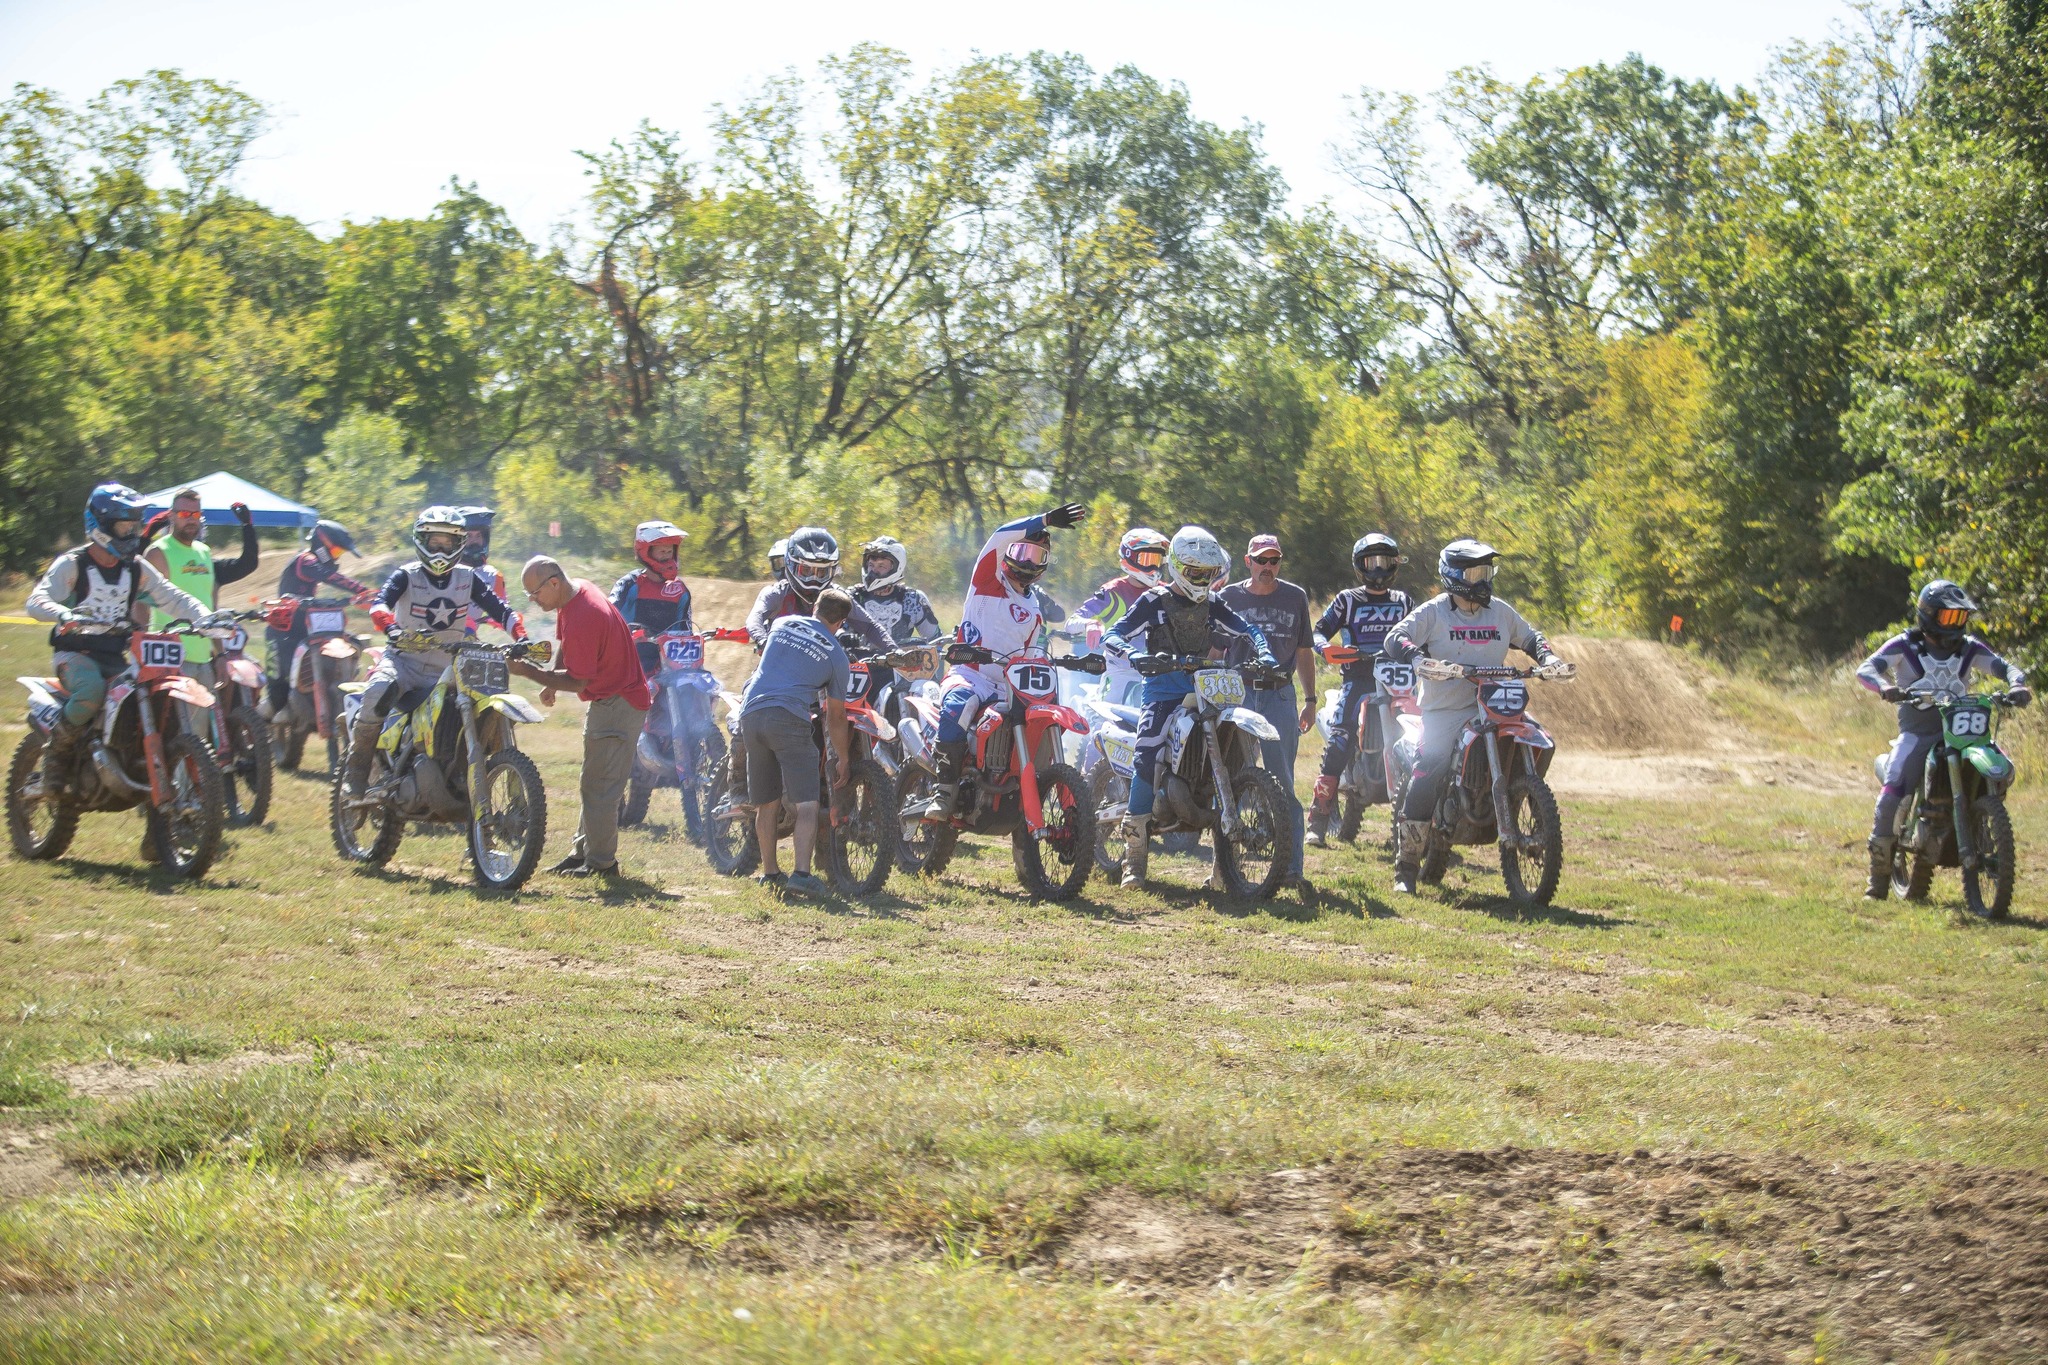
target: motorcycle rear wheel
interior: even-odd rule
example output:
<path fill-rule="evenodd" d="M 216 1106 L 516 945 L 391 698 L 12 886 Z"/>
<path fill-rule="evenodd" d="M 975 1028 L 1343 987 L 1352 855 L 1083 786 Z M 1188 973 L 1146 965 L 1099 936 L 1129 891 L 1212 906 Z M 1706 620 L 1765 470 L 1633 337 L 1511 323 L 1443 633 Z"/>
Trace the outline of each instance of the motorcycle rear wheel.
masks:
<path fill-rule="evenodd" d="M 344 805 L 344 774 L 336 774 L 330 785 L 330 834 L 337 853 L 347 861 L 375 867 L 383 867 L 394 855 L 407 829 L 407 821 L 387 802 L 381 802 L 371 809 L 347 809 Z M 374 788 L 388 777 L 388 765 L 381 751 L 372 758 L 367 785 Z M 370 832 L 367 840 L 363 838 L 366 828 Z"/>
<path fill-rule="evenodd" d="M 65 851 L 76 832 L 80 812 L 69 801 L 50 801 L 39 794 L 30 798 L 24 790 L 31 781 L 39 784 L 45 737 L 31 727 L 17 748 L 9 769 L 6 803 L 10 838 L 16 854 L 25 860 L 44 861 L 56 859 Z"/>
<path fill-rule="evenodd" d="M 1962 878 L 1965 906 L 1972 915 L 1996 920 L 2008 917 L 2014 883 L 2015 843 L 2009 814 L 2000 798 L 1982 794 L 1970 803 L 1971 841 L 1980 859 L 1977 868 L 1963 868 Z"/>
<path fill-rule="evenodd" d="M 1518 851 L 1503 844 L 1500 853 L 1502 875 L 1510 898 L 1523 905 L 1540 906 L 1549 904 L 1555 892 L 1562 866 L 1561 820 L 1555 797 L 1543 780 L 1529 773 L 1515 778 L 1508 787 L 1509 813 L 1515 829 L 1504 833 L 1526 845 L 1533 844 L 1533 850 Z M 1533 884 L 1526 875 L 1532 861 L 1536 875 Z"/>
<path fill-rule="evenodd" d="M 1231 783 L 1238 814 L 1238 832 L 1227 837 L 1218 832 L 1215 839 L 1215 866 L 1226 893 L 1234 899 L 1270 899 L 1290 877 L 1295 850 L 1292 817 L 1284 788 L 1276 775 L 1258 767 L 1241 770 Z M 1250 873 L 1263 864 L 1256 879 Z"/>
<path fill-rule="evenodd" d="M 758 865 L 760 856 L 752 815 L 736 810 L 726 817 L 708 816 L 705 822 L 705 853 L 714 870 L 724 876 L 739 877 L 751 875 Z M 716 765 L 712 790 L 722 795 L 730 789 L 731 754 L 727 753 Z"/>
<path fill-rule="evenodd" d="M 225 799 L 221 774 L 212 751 L 194 735 L 176 734 L 165 739 L 162 750 L 166 781 L 172 797 L 170 813 L 152 804 L 147 813 L 148 831 L 160 864 L 168 871 L 190 880 L 203 876 L 219 852 L 225 819 Z"/>
<path fill-rule="evenodd" d="M 1024 889 L 1035 899 L 1063 902 L 1078 894 L 1093 868 L 1096 830 L 1093 803 L 1087 785 L 1078 770 L 1062 762 L 1038 770 L 1037 781 L 1044 829 L 1042 838 L 1026 824 L 1012 834 L 1013 863 Z M 1045 854 L 1050 848 L 1055 860 L 1048 866 Z"/>
<path fill-rule="evenodd" d="M 231 761 L 222 774 L 228 824 L 232 827 L 260 826 L 266 818 L 273 788 L 272 741 L 268 725 L 254 708 L 244 705 L 228 713 L 224 720 Z"/>
<path fill-rule="evenodd" d="M 848 784 L 832 793 L 833 815 L 844 817 L 824 832 L 828 867 L 834 885 L 849 895 L 870 895 L 881 889 L 893 869 L 900 838 L 900 801 L 894 781 L 880 763 L 870 758 L 852 764 Z"/>
<path fill-rule="evenodd" d="M 637 827 L 645 821 L 654 785 L 642 780 L 636 773 L 629 781 L 626 792 L 622 795 L 618 823 L 621 828 Z"/>
<path fill-rule="evenodd" d="M 1096 865 L 1112 886 L 1120 884 L 1123 873 L 1128 842 L 1120 819 L 1105 830 L 1099 813 L 1110 804 L 1129 802 L 1129 783 L 1106 759 L 1098 763 L 1089 779 L 1090 799 L 1098 820 L 1094 854 Z"/>
<path fill-rule="evenodd" d="M 1339 839 L 1346 844 L 1357 843 L 1367 803 L 1362 793 L 1354 790 L 1342 793 Z"/>
<path fill-rule="evenodd" d="M 484 762 L 481 792 L 471 792 L 472 811 L 468 829 L 471 858 L 477 884 L 495 891 L 515 891 L 533 875 L 545 847 L 547 821 L 547 797 L 538 769 L 531 758 L 515 748 L 505 747 L 490 755 Z"/>
<path fill-rule="evenodd" d="M 896 867 L 910 875 L 922 875 L 940 824 L 913 817 L 898 817 L 899 837 L 895 858 Z M 920 764 L 905 764 L 899 779 L 899 810 L 922 805 L 930 799 L 935 787 L 935 777 Z"/>

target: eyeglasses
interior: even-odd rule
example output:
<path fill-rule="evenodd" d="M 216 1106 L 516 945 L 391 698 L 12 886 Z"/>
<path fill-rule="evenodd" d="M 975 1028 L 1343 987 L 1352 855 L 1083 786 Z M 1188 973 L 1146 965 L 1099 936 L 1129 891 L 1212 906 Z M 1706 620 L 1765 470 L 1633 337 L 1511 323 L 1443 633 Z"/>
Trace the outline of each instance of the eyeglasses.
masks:
<path fill-rule="evenodd" d="M 202 519 L 204 515 L 203 509 L 192 509 L 172 508 L 172 515 L 175 519 L 184 520 L 193 520 Z"/>
<path fill-rule="evenodd" d="M 1249 557 L 1249 562 L 1256 565 L 1267 566 L 1275 566 L 1282 562 L 1283 556 L 1275 554 Z"/>

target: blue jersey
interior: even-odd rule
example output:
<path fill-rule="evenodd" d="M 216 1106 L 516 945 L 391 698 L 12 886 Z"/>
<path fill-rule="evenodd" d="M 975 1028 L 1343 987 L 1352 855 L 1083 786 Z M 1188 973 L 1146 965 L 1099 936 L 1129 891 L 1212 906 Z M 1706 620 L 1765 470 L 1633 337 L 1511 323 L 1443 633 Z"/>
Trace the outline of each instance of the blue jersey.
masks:
<path fill-rule="evenodd" d="M 1131 654 L 1134 641 L 1142 640 L 1155 652 L 1189 655 L 1206 654 L 1218 632 L 1249 639 L 1258 663 L 1275 667 L 1275 660 L 1262 633 L 1214 595 L 1205 603 L 1190 601 L 1166 585 L 1149 589 L 1104 635 L 1104 651 L 1115 658 Z M 1144 696 L 1147 701 L 1182 695 L 1192 690 L 1192 678 L 1186 673 L 1172 673 L 1145 679 Z"/>
<path fill-rule="evenodd" d="M 1319 650 L 1339 640 L 1340 631 L 1361 656 L 1360 662 L 1343 667 L 1343 676 L 1349 679 L 1370 677 L 1374 660 L 1382 653 L 1385 636 L 1414 609 L 1411 600 L 1405 592 L 1391 589 L 1377 594 L 1361 586 L 1340 591 L 1317 621 L 1314 630 L 1315 647 Z"/>

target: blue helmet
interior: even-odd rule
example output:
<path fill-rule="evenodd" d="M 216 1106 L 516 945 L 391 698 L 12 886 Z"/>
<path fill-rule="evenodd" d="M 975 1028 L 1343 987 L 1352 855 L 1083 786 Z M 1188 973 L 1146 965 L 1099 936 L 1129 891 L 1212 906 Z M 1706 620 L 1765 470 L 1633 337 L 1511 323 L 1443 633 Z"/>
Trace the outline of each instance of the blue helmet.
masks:
<path fill-rule="evenodd" d="M 84 513 L 84 532 L 89 541 L 121 559 L 132 559 L 140 552 L 143 542 L 143 525 L 146 509 L 142 495 L 123 483 L 108 482 L 95 487 L 89 496 Z M 122 522 L 132 523 L 131 533 L 117 536 L 114 528 Z"/>
<path fill-rule="evenodd" d="M 1462 538 L 1445 545 L 1440 553 L 1438 568 L 1440 581 L 1446 592 L 1483 606 L 1491 602 L 1495 561 L 1500 553 L 1491 546 L 1470 538 Z"/>
<path fill-rule="evenodd" d="M 489 557 L 491 533 L 495 515 L 494 508 L 473 505 L 459 508 L 465 528 L 465 544 L 461 556 L 462 562 L 476 568 L 484 567 Z"/>

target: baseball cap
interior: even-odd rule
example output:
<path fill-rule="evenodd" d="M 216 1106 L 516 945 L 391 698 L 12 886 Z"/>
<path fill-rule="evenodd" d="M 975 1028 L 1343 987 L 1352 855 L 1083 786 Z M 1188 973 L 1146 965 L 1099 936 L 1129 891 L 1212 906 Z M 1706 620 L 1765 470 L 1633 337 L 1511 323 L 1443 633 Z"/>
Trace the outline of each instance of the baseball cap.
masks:
<path fill-rule="evenodd" d="M 1262 534 L 1252 537 L 1248 544 L 1245 554 L 1248 559 L 1264 553 L 1281 553 L 1281 547 L 1277 536 L 1270 534 Z"/>

